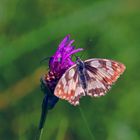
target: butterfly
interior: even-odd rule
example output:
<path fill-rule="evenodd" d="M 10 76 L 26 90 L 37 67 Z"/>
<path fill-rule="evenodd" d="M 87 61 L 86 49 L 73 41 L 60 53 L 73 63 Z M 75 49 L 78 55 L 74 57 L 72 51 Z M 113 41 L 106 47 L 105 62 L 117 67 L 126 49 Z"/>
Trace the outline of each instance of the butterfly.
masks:
<path fill-rule="evenodd" d="M 110 89 L 113 84 L 125 70 L 125 65 L 119 62 L 113 60 L 105 59 L 101 59 L 93 58 L 95 59 L 90 59 L 83 61 L 78 57 L 77 56 L 76 63 L 67 70 L 66 71 L 62 76 L 58 82 L 56 86 L 53 94 L 59 98 L 67 100 L 69 103 L 75 106 L 79 104 L 79 101 L 82 96 L 86 96 L 87 95 L 93 97 L 97 97 L 104 96 Z"/>

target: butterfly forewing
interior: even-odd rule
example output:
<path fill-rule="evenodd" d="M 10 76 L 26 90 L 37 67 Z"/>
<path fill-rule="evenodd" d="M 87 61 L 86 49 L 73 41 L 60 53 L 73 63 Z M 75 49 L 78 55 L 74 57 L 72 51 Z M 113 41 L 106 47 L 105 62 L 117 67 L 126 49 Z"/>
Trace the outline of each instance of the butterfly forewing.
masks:
<path fill-rule="evenodd" d="M 85 61 L 86 72 L 87 86 L 87 93 L 90 97 L 91 96 L 97 97 L 105 95 L 109 89 L 110 89 L 112 84 L 115 82 L 124 71 L 125 70 L 125 66 L 121 63 L 112 60 L 104 59 L 90 59 Z"/>
<path fill-rule="evenodd" d="M 62 99 L 64 99 L 71 103 L 71 104 L 75 105 L 79 104 L 79 100 L 82 95 L 84 95 L 84 90 L 83 90 L 79 80 L 79 76 L 78 74 L 76 65 L 74 65 L 68 69 L 63 75 L 59 81 L 55 89 L 54 94 L 56 96 Z"/>

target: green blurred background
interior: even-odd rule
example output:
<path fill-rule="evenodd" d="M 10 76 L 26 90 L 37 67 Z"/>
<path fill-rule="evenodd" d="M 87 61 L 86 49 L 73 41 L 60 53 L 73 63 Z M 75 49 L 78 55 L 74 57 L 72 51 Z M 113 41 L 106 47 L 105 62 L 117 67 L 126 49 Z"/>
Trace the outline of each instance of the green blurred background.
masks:
<path fill-rule="evenodd" d="M 84 119 L 83 118 L 78 107 L 74 107 L 65 101 L 59 101 L 54 109 L 49 112 L 43 135 L 42 136 L 42 140 L 92 140 L 94 136 L 94 140 L 140 140 L 140 75 L 139 71 L 140 65 L 140 61 L 139 57 L 140 53 L 140 4 L 138 0 L 76 0 L 58 0 L 0 0 L 0 140 L 35 140 L 36 131 L 40 117 L 41 107 L 41 103 L 43 98 L 43 94 L 40 90 L 40 77 L 47 72 L 48 63 L 40 64 L 40 60 L 45 57 L 53 55 L 59 43 L 67 34 L 71 34 L 71 38 L 75 40 L 74 46 L 85 48 L 84 53 L 79 53 L 79 56 L 82 55 L 82 59 L 92 58 L 93 57 L 114 59 L 123 62 L 127 68 L 125 72 L 114 86 L 110 92 L 104 97 L 96 99 L 92 99 L 88 97 L 82 98 L 80 106 Z"/>

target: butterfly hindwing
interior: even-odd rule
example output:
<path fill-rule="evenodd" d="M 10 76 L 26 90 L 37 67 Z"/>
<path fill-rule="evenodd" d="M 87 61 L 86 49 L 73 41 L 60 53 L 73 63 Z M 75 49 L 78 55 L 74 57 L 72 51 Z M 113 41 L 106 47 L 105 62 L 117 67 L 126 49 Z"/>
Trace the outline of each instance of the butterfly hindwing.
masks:
<path fill-rule="evenodd" d="M 83 88 L 82 87 L 79 77 L 78 73 L 77 75 L 77 79 L 76 84 L 75 94 L 73 98 L 71 99 L 70 103 L 74 105 L 78 105 L 79 103 L 79 99 L 83 96 L 85 96 L 85 93 Z"/>
<path fill-rule="evenodd" d="M 104 59 L 90 59 L 85 61 L 86 72 L 87 86 L 87 93 L 90 97 L 91 96 L 97 97 L 105 95 L 109 89 L 110 89 L 112 85 L 119 77 L 124 71 L 125 70 L 125 66 L 121 63 L 112 60 Z"/>

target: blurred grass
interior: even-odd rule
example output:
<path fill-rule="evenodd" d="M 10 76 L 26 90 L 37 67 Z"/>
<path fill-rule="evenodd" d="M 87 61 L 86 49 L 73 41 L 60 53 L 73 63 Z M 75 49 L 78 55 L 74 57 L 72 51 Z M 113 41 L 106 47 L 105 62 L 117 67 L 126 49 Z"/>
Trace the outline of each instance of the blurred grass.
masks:
<path fill-rule="evenodd" d="M 29 76 L 24 78 L 20 81 L 19 81 L 9 88 L 8 88 L 3 92 L 5 93 L 0 93 L 0 109 L 2 109 L 10 105 L 15 102 L 21 98 L 22 98 L 32 91 L 38 86 L 40 78 L 40 73 L 43 72 L 43 68 L 39 68 L 34 72 L 33 73 L 33 74 Z M 24 86 L 24 90 L 20 90 L 23 88 Z M 45 73 L 45 70 L 44 71 Z M 12 98 L 9 98 L 10 97 Z"/>
<path fill-rule="evenodd" d="M 0 129 L 0 139 L 5 140 L 21 140 L 34 139 L 40 115 L 41 107 L 41 103 L 43 95 L 39 88 L 39 80 L 40 76 L 47 72 L 47 63 L 45 68 L 39 64 L 39 61 L 46 56 L 51 56 L 55 51 L 59 43 L 65 35 L 70 34 L 75 41 L 75 46 L 86 48 L 84 53 L 79 53 L 79 57 L 82 54 L 82 59 L 85 59 L 95 57 L 115 59 L 122 62 L 126 65 L 127 69 L 124 75 L 119 80 L 107 96 L 97 99 L 93 99 L 86 97 L 81 100 L 81 107 L 86 118 L 89 126 L 94 135 L 95 139 L 100 140 L 106 139 L 107 140 L 140 140 L 140 122 L 139 118 L 140 114 L 140 101 L 139 103 L 140 96 L 139 92 L 140 76 L 139 72 L 140 64 L 139 53 L 140 55 L 140 38 L 139 40 L 140 32 L 140 12 L 139 8 L 140 4 L 138 0 L 121 0 L 115 1 L 111 0 L 99 1 L 76 1 L 72 0 L 68 1 L 64 0 L 57 1 L 33 0 L 24 1 L 16 0 L 11 1 L 6 0 L 4 1 L 0 1 L 0 123 L 2 127 Z M 91 139 L 78 108 L 73 107 L 64 101 L 59 101 L 54 110 L 50 111 L 44 131 L 43 135 L 43 139 L 70 140 L 81 139 Z"/>

